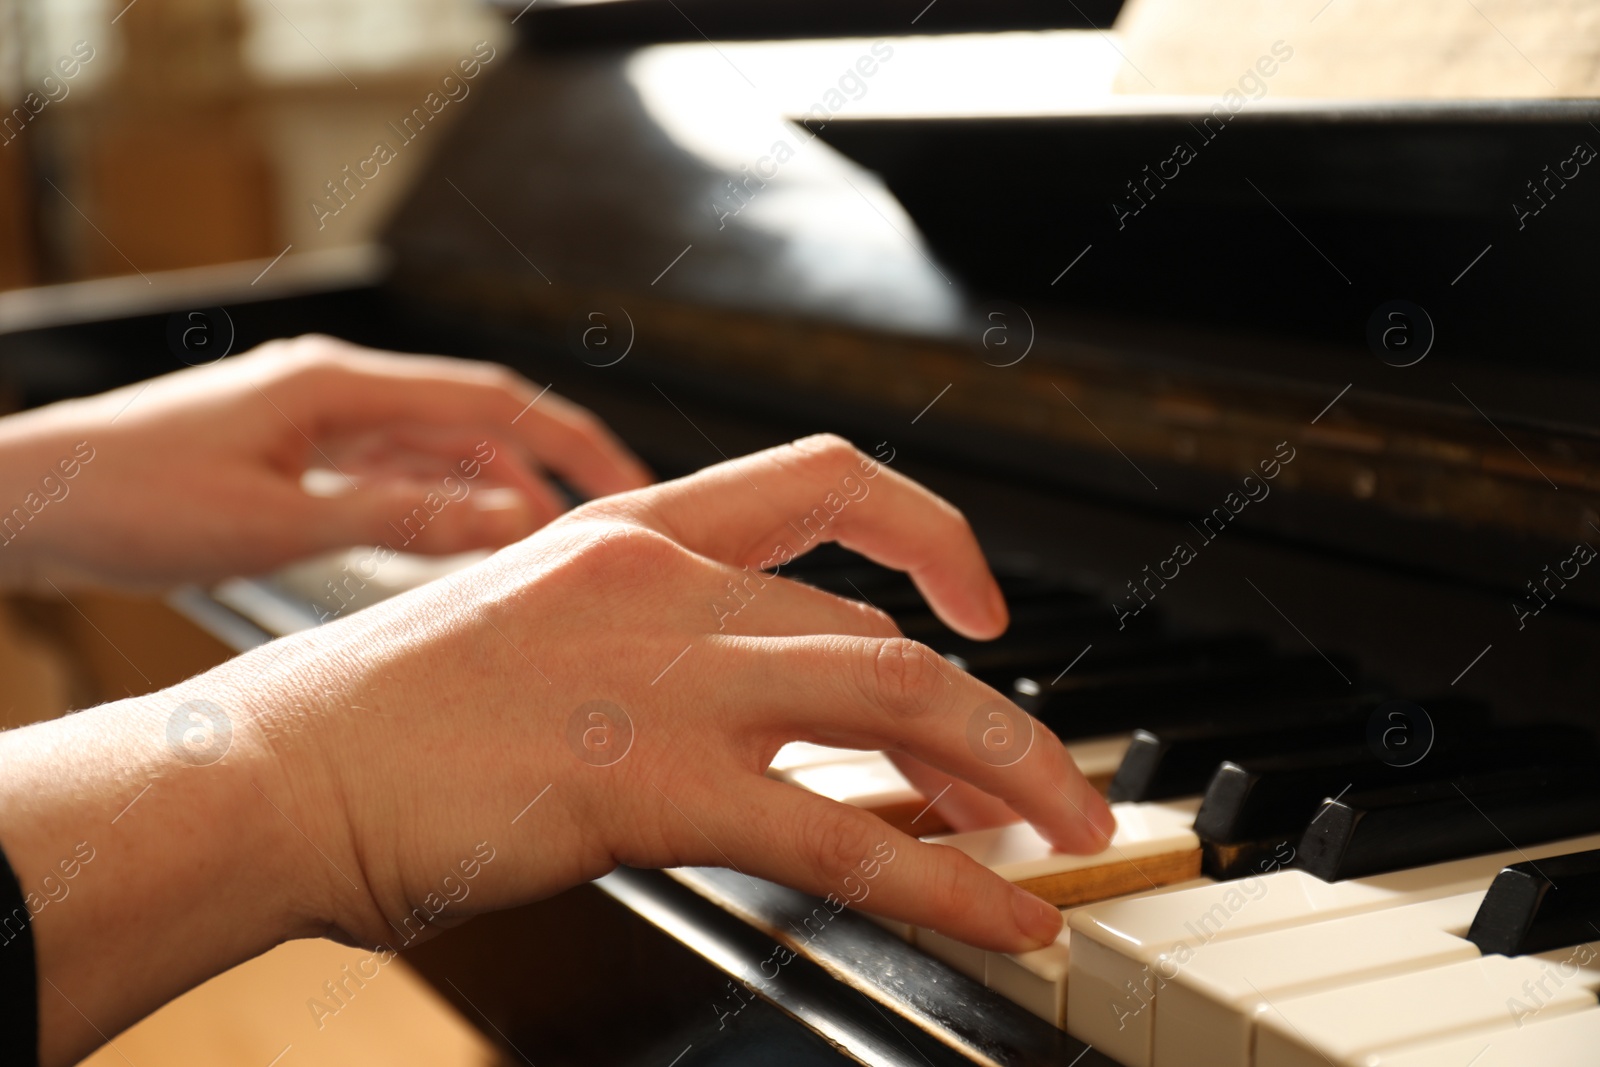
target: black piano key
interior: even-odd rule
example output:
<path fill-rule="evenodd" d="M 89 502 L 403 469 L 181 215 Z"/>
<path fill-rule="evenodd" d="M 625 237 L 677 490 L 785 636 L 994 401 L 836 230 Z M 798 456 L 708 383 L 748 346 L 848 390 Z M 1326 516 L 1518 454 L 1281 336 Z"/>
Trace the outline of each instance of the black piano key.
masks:
<path fill-rule="evenodd" d="M 1471 751 L 1431 753 L 1426 762 L 1406 767 L 1393 767 L 1379 760 L 1370 749 L 1337 751 L 1249 761 L 1248 768 L 1226 762 L 1213 777 L 1196 818 L 1195 830 L 1202 844 L 1202 874 L 1220 881 L 1260 872 L 1260 863 L 1276 855 L 1282 847 L 1297 842 L 1322 801 L 1354 789 L 1384 788 L 1407 782 L 1442 781 L 1454 774 L 1473 773 L 1498 768 L 1527 768 L 1559 763 L 1597 762 L 1594 739 L 1579 729 L 1562 727 L 1557 734 L 1566 740 L 1551 747 L 1555 738 L 1542 728 L 1497 732 Z"/>
<path fill-rule="evenodd" d="M 1126 671 L 1076 676 L 1076 671 L 1055 683 L 1041 683 L 1024 677 L 1013 685 L 1013 698 L 1061 737 L 1083 737 L 1162 725 L 1211 714 L 1252 719 L 1270 718 L 1274 701 L 1324 698 L 1337 702 L 1361 693 L 1319 657 L 1309 656 L 1215 663 L 1202 660 L 1171 667 L 1156 666 Z M 1354 669 L 1346 665 L 1342 669 L 1352 678 Z"/>
<path fill-rule="evenodd" d="M 1427 701 L 1436 734 L 1427 756 L 1410 766 L 1393 766 L 1365 743 L 1318 751 L 1289 752 L 1233 759 L 1219 765 L 1208 783 L 1194 828 L 1205 843 L 1230 845 L 1299 836 L 1323 799 L 1344 793 L 1443 779 L 1455 774 L 1588 761 L 1600 763 L 1594 736 L 1579 727 L 1558 725 L 1490 729 L 1488 708 L 1473 701 Z"/>
<path fill-rule="evenodd" d="M 1081 634 L 1087 641 L 1104 632 L 1103 606 L 1092 601 L 1046 599 L 1009 605 L 1010 623 L 1005 634 L 1013 640 L 1055 638 L 1068 645 Z M 951 629 L 930 610 L 890 613 L 904 635 L 923 642 L 941 651 L 971 642 Z"/>
<path fill-rule="evenodd" d="M 908 575 L 870 564 L 863 563 L 855 566 L 793 572 L 787 567 L 781 569 L 780 574 L 831 593 L 854 600 L 864 600 L 892 615 L 899 612 L 924 613 L 929 611 L 922 595 Z"/>
<path fill-rule="evenodd" d="M 1150 801 L 1201 794 L 1225 759 L 1244 759 L 1269 753 L 1349 746 L 1363 739 L 1373 703 L 1356 701 L 1330 715 L 1318 714 L 1309 719 L 1297 713 L 1292 701 L 1285 704 L 1283 718 L 1262 727 L 1210 722 L 1135 730 L 1128 750 L 1108 789 L 1107 798 L 1113 802 Z"/>
<path fill-rule="evenodd" d="M 1524 955 L 1560 949 L 1600 940 L 1600 850 L 1593 850 L 1506 866 L 1494 879 L 1466 935 L 1484 954 Z"/>
<path fill-rule="evenodd" d="M 1090 591 L 1049 576 L 1025 571 L 1010 571 L 996 565 L 994 570 L 995 578 L 1009 606 L 1047 601 L 1060 602 L 1100 603 L 1099 599 Z"/>
<path fill-rule="evenodd" d="M 889 568 L 883 567 L 835 542 L 827 542 L 818 545 L 808 552 L 772 569 L 785 576 L 798 578 L 851 569 L 876 571 L 885 574 L 899 573 Z"/>
<path fill-rule="evenodd" d="M 1293 847 L 1300 837 L 1297 831 L 1275 839 L 1270 838 L 1228 843 L 1202 842 L 1201 874 L 1216 881 L 1229 881 L 1270 872 L 1284 865 L 1284 856 L 1293 856 Z"/>
<path fill-rule="evenodd" d="M 866 600 L 892 615 L 904 613 L 911 618 L 932 614 L 915 584 L 907 574 L 877 564 L 830 543 L 777 569 L 779 574 L 851 599 Z M 996 563 L 993 568 L 996 580 L 1009 606 L 1043 603 L 1068 604 L 1092 604 L 1097 602 L 1089 592 L 1049 576 Z"/>
<path fill-rule="evenodd" d="M 1455 777 L 1451 779 L 1361 792 L 1326 801 L 1316 812 L 1300 840 L 1295 865 L 1329 882 L 1541 843 L 1563 837 L 1600 832 L 1600 769 L 1589 764 L 1568 767 L 1521 769 Z"/>
<path fill-rule="evenodd" d="M 1174 664 L 1143 666 L 1123 672 L 1074 673 L 1050 682 L 1020 677 L 1014 688 L 1019 703 L 1029 711 L 1049 713 L 1055 705 L 1080 705 L 1091 700 L 1158 699 L 1168 696 L 1227 696 L 1274 695 L 1285 689 L 1320 693 L 1351 692 L 1351 666 L 1343 662 L 1338 668 L 1346 673 L 1343 678 L 1318 656 L 1280 656 L 1270 654 L 1241 661 L 1231 656 L 1197 659 Z"/>
<path fill-rule="evenodd" d="M 1276 694 L 1230 697 L 1199 696 L 1188 700 L 1169 700 L 1144 706 L 1100 709 L 1091 714 L 1068 716 L 1058 713 L 1044 716 L 1041 721 L 1062 739 L 1098 736 L 1111 733 L 1130 733 L 1137 729 L 1164 730 L 1195 723 L 1213 724 L 1217 729 L 1260 730 L 1270 729 L 1283 718 L 1285 707 L 1292 705 L 1309 718 L 1319 709 L 1331 717 L 1347 713 L 1353 700 L 1360 700 L 1365 707 L 1376 703 L 1377 697 L 1371 694 L 1306 695 L 1288 689 Z"/>
<path fill-rule="evenodd" d="M 1072 672 L 1087 675 L 1125 671 L 1145 665 L 1165 665 L 1196 661 L 1210 662 L 1258 660 L 1271 652 L 1269 644 L 1258 638 L 1241 635 L 1200 638 L 1151 637 L 1147 635 L 1098 640 L 1081 645 L 1070 645 L 1056 637 L 1042 642 L 1026 637 L 1013 640 L 1009 634 L 991 642 L 968 642 L 958 651 L 941 650 L 951 662 L 1002 691 L 1008 691 L 1017 677 L 1045 675 L 1052 678 L 1060 675 L 1070 666 Z"/>
<path fill-rule="evenodd" d="M 927 606 L 909 575 L 875 563 L 834 543 L 828 543 L 775 569 L 779 575 L 847 598 L 870 601 L 886 611 L 906 610 L 925 611 Z"/>
<path fill-rule="evenodd" d="M 1280 833 L 1298 837 L 1322 800 L 1350 789 L 1358 790 L 1400 783 L 1390 772 L 1397 770 L 1380 761 L 1364 744 L 1353 744 L 1313 753 L 1303 752 L 1227 760 L 1218 765 L 1206 786 L 1194 828 L 1203 841 L 1222 844 L 1240 844 Z"/>
<path fill-rule="evenodd" d="M 1310 694 L 1284 687 L 1280 692 L 1233 697 L 1198 694 L 1189 699 L 1165 698 L 1159 701 L 1142 702 L 1093 708 L 1082 714 L 1048 713 L 1039 719 L 1060 738 L 1077 738 L 1145 730 L 1166 729 L 1196 723 L 1209 723 L 1220 729 L 1269 729 L 1283 717 L 1285 706 L 1294 705 L 1309 717 L 1319 709 L 1332 717 L 1345 713 L 1354 699 L 1371 706 L 1378 699 L 1372 694 Z"/>

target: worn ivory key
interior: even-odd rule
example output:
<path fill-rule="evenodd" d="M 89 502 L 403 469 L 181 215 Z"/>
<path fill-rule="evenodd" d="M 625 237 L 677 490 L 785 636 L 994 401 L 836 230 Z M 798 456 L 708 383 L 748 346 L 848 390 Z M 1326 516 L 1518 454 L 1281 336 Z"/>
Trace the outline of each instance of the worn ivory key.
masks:
<path fill-rule="evenodd" d="M 1021 822 L 993 829 L 932 837 L 929 841 L 958 848 L 999 875 L 1058 907 L 1070 907 L 1199 877 L 1201 856 L 1198 839 L 1191 829 L 1198 800 L 1165 803 L 1136 803 L 1111 805 L 1119 827 L 1108 848 L 1096 855 L 1087 856 L 1058 853 L 1029 825 Z"/>

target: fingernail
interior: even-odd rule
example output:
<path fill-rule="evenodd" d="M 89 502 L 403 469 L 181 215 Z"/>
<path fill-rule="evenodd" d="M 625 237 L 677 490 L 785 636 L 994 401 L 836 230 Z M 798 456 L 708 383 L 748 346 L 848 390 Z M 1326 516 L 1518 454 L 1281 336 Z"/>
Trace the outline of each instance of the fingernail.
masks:
<path fill-rule="evenodd" d="M 1021 933 L 1039 948 L 1055 941 L 1062 928 L 1062 917 L 1059 910 L 1033 894 L 1013 886 L 1013 906 L 1016 923 Z"/>
<path fill-rule="evenodd" d="M 487 531 L 498 540 L 507 541 L 523 536 L 528 533 L 532 522 L 530 509 L 527 500 L 521 492 L 511 488 L 492 488 L 482 490 L 472 497 L 472 506 L 478 512 Z"/>
<path fill-rule="evenodd" d="M 482 488 L 473 497 L 474 506 L 480 510 L 485 511 L 520 509 L 524 507 L 524 494 L 516 489 L 508 487 Z"/>
<path fill-rule="evenodd" d="M 1088 855 L 1098 854 L 1108 848 L 1117 830 L 1117 821 L 1108 804 L 1102 796 L 1083 785 L 1080 802 L 1069 802 L 1070 809 L 1068 822 L 1073 830 L 1065 840 L 1053 841 L 1054 847 L 1065 852 Z"/>

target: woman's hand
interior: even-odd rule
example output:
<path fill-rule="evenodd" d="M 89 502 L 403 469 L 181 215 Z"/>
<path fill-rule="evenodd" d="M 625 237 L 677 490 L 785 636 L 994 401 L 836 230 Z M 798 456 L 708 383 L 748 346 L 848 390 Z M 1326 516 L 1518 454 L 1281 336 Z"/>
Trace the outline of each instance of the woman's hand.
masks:
<path fill-rule="evenodd" d="M 255 723 L 297 768 L 295 806 L 330 839 L 349 835 L 348 864 L 367 878 L 359 893 L 324 867 L 330 923 L 361 943 L 384 943 L 482 840 L 498 857 L 461 913 L 524 902 L 602 875 L 615 866 L 725 865 L 817 893 L 845 893 L 844 880 L 885 845 L 895 858 L 874 882 L 870 907 L 1000 950 L 1034 947 L 1058 932 L 1058 912 L 953 851 L 922 844 L 869 815 L 762 776 L 776 751 L 789 740 L 903 752 L 1008 802 L 1063 850 L 1082 852 L 1103 848 L 1110 812 L 1042 726 L 1026 759 L 995 767 L 969 744 L 969 722 L 1004 700 L 929 650 L 899 636 L 890 619 L 869 607 L 759 572 L 810 547 L 797 532 L 809 528 L 912 575 L 930 602 L 955 628 L 992 636 L 1006 624 L 1002 601 L 965 520 L 950 505 L 835 438 L 814 438 L 716 467 L 682 480 L 585 506 L 492 560 L 315 634 L 271 670 L 276 682 L 304 695 L 294 715 L 255 717 Z"/>
<path fill-rule="evenodd" d="M 836 438 L 821 436 L 720 465 L 684 479 L 589 503 L 480 564 L 341 620 L 273 643 L 163 693 L 0 737 L 15 773 L 0 800 L 0 833 L 26 887 L 81 838 L 101 849 L 77 880 L 79 897 L 38 916 L 41 970 L 49 1048 L 78 1055 L 95 1040 L 78 1011 L 110 1034 L 192 983 L 280 939 L 317 932 L 395 949 L 474 914 L 539 899 L 623 865 L 720 865 L 838 898 L 999 951 L 1032 949 L 1059 933 L 1059 913 L 952 849 L 921 843 L 871 816 L 763 776 L 772 755 L 792 739 L 905 753 L 1004 801 L 1064 851 L 1099 851 L 1113 828 L 1109 811 L 1050 732 L 926 648 L 900 637 L 887 617 L 866 606 L 760 572 L 831 539 L 911 574 L 936 611 L 959 631 L 989 637 L 1004 629 L 1005 608 L 965 520 L 953 507 Z M 1010 766 L 995 766 L 969 738 L 969 725 L 1003 707 L 1034 734 L 1031 748 Z M 140 966 L 163 983 L 125 981 Z M 74 764 L 69 784 L 58 770 L 65 751 Z"/>
<path fill-rule="evenodd" d="M 599 497 L 649 484 L 649 473 L 592 414 L 497 365 L 380 353 L 321 336 L 266 344 L 250 354 L 95 396 L 41 408 L 0 422 L 0 581 L 15 585 L 86 582 L 151 586 L 261 572 L 320 551 L 369 543 L 435 554 L 508 544 L 550 521 L 566 508 L 543 475 L 549 470 L 588 496 Z"/>

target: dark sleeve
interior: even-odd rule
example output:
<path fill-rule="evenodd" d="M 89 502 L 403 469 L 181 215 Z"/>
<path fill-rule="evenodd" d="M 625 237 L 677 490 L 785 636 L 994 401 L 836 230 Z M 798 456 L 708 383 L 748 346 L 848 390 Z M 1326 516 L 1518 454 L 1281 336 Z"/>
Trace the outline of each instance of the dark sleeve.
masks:
<path fill-rule="evenodd" d="M 38 1027 L 36 966 L 30 914 L 19 884 L 8 862 L 0 851 L 0 1061 L 25 1067 L 36 1067 L 38 1060 Z"/>

